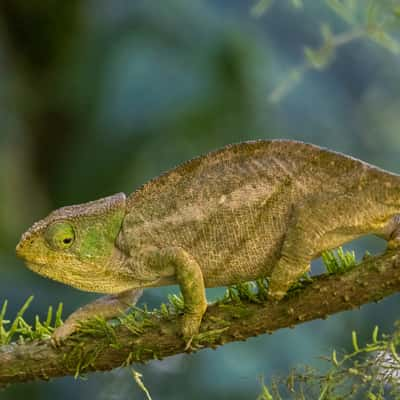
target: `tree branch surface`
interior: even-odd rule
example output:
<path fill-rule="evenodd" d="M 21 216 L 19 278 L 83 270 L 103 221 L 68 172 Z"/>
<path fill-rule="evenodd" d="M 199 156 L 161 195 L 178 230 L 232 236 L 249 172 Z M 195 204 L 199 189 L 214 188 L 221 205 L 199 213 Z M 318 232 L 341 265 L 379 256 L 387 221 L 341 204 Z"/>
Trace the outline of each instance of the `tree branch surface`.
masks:
<path fill-rule="evenodd" d="M 226 343 L 240 340 L 288 327 L 319 318 L 325 318 L 334 313 L 359 307 L 364 304 L 379 300 L 400 290 L 400 252 L 391 251 L 376 257 L 369 257 L 357 266 L 341 275 L 321 275 L 303 288 L 295 291 L 278 303 L 266 300 L 255 302 L 241 300 L 210 305 L 203 320 L 199 336 L 194 338 L 191 351 L 196 351 L 202 348 L 215 348 Z M 33 341 L 24 343 L 16 343 L 0 347 L 0 388 L 12 383 L 26 382 L 39 379 L 43 380 L 90 371 L 104 371 L 132 363 L 164 358 L 185 352 L 185 344 L 179 336 L 180 316 L 170 316 L 162 317 L 158 314 L 151 315 L 138 331 L 124 324 L 109 330 L 80 333 L 72 336 L 58 347 L 53 346 L 50 340 Z"/>

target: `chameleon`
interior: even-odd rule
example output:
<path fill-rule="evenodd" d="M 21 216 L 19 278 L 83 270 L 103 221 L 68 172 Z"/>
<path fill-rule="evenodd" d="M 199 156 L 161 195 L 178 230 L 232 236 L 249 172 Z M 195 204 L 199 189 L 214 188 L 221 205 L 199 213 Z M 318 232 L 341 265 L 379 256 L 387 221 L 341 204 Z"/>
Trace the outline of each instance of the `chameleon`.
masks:
<path fill-rule="evenodd" d="M 54 333 L 54 339 L 62 340 L 76 330 L 79 322 L 98 314 L 107 319 L 115 316 L 137 301 L 143 288 L 179 284 L 184 301 L 184 311 L 180 333 L 186 340 L 197 334 L 207 307 L 205 288 L 228 285 L 263 278 L 269 280 L 268 295 L 272 301 L 281 301 L 291 286 L 310 268 L 310 262 L 326 250 L 335 248 L 363 235 L 374 234 L 385 239 L 392 248 L 400 244 L 400 176 L 346 155 L 306 143 L 288 140 L 259 140 L 230 145 L 186 162 L 146 183 L 128 196 L 121 193 L 87 203 L 60 208 L 33 225 L 22 237 L 16 248 L 17 255 L 25 260 L 28 268 L 41 275 L 82 290 L 108 294 L 74 312 Z"/>

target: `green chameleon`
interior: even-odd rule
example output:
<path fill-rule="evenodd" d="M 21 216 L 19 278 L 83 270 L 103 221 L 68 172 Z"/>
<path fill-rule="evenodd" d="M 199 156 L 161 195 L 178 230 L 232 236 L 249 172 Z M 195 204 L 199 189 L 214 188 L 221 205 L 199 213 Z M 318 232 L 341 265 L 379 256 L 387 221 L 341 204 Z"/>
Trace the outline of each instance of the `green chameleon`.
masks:
<path fill-rule="evenodd" d="M 353 158 L 312 145 L 288 140 L 246 142 L 228 146 L 187 162 L 150 181 L 127 197 L 122 193 L 87 203 L 60 208 L 35 224 L 23 235 L 16 249 L 17 255 L 25 259 L 29 268 L 42 275 L 83 290 L 110 294 L 77 310 L 54 333 L 55 340 L 61 340 L 77 329 L 77 322 L 95 315 L 111 318 L 117 315 L 138 299 L 142 288 L 179 284 L 186 305 L 182 325 L 183 338 L 189 339 L 198 332 L 207 305 L 205 287 L 223 286 L 264 277 L 269 277 L 269 294 L 272 300 L 281 300 L 291 285 L 310 268 L 310 262 L 324 251 L 364 235 L 372 233 L 384 238 L 394 247 L 400 242 L 400 177 Z"/>

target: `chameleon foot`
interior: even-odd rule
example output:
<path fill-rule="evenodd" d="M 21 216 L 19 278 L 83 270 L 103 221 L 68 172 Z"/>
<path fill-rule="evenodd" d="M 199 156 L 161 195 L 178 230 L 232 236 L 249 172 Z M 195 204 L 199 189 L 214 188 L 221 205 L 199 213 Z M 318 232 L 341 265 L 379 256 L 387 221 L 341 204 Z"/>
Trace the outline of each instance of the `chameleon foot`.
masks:
<path fill-rule="evenodd" d="M 56 347 L 58 347 L 64 340 L 78 329 L 79 325 L 76 321 L 74 321 L 68 322 L 68 319 L 64 324 L 58 327 L 53 333 L 51 339 L 52 344 Z"/>
<path fill-rule="evenodd" d="M 193 314 L 185 313 L 183 317 L 182 324 L 182 335 L 185 340 L 188 340 L 192 338 L 197 334 L 198 334 L 203 314 Z"/>
<path fill-rule="evenodd" d="M 101 317 L 107 320 L 121 315 L 121 313 L 130 306 L 136 304 L 142 293 L 142 290 L 134 289 L 130 289 L 118 294 L 109 295 L 99 298 L 93 302 L 86 305 L 77 310 L 69 316 L 62 326 L 58 327 L 54 332 L 52 336 L 52 340 L 54 344 L 59 344 L 70 335 L 79 329 L 80 322 L 85 321 L 96 316 Z"/>
<path fill-rule="evenodd" d="M 194 336 L 192 336 L 188 339 L 184 341 L 186 342 L 184 350 L 185 352 L 189 352 L 192 348 L 192 346 L 191 346 Z"/>
<path fill-rule="evenodd" d="M 400 249 L 400 241 L 398 237 L 395 238 L 387 242 L 387 249 L 390 250 L 396 250 Z"/>
<path fill-rule="evenodd" d="M 272 300 L 273 301 L 280 301 L 286 294 L 286 292 L 282 291 L 273 291 L 269 290 L 268 293 L 268 299 Z"/>

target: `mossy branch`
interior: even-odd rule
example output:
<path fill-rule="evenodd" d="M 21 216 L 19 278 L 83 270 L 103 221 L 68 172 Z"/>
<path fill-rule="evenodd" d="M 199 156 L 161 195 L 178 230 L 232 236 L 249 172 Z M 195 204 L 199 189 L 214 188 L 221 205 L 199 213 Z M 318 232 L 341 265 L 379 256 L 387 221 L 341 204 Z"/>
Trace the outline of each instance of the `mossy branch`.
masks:
<path fill-rule="evenodd" d="M 341 311 L 353 309 L 370 302 L 379 300 L 400 290 L 400 252 L 393 250 L 376 257 L 368 257 L 358 265 L 341 274 L 326 274 L 315 278 L 292 291 L 285 299 L 278 303 L 271 302 L 266 299 L 265 291 L 260 290 L 257 296 L 249 295 L 229 296 L 222 301 L 209 306 L 201 327 L 201 333 L 192 341 L 192 351 L 204 348 L 213 348 L 232 341 L 245 340 L 250 337 L 289 327 L 314 319 L 323 318 Z M 97 370 L 108 370 L 135 362 L 144 362 L 155 359 L 159 359 L 185 352 L 185 344 L 178 334 L 180 317 L 163 307 L 161 311 L 152 313 L 141 310 L 135 310 L 117 324 L 111 325 L 101 320 L 94 320 L 82 326 L 81 331 L 69 339 L 58 348 L 53 347 L 49 339 L 7 344 L 0 347 L 0 386 L 40 379 L 47 380 L 54 377 L 79 374 Z"/>

